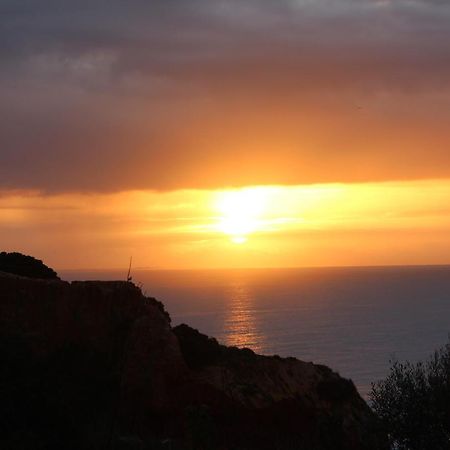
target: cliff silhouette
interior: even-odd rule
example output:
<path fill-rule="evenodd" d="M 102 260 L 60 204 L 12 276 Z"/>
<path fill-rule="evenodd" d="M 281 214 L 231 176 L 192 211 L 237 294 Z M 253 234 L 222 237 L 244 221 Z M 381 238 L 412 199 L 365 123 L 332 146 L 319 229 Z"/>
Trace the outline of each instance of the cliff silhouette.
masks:
<path fill-rule="evenodd" d="M 85 281 L 68 283 L 57 279 L 34 279 L 0 271 L 0 448 L 5 449 L 49 449 L 82 450 L 86 449 L 259 450 L 289 449 L 318 450 L 382 450 L 388 448 L 375 416 L 360 396 L 352 383 L 326 367 L 294 359 L 256 355 L 252 350 L 224 346 L 186 325 L 172 327 L 169 316 L 161 302 L 143 295 L 140 289 L 130 282 Z"/>

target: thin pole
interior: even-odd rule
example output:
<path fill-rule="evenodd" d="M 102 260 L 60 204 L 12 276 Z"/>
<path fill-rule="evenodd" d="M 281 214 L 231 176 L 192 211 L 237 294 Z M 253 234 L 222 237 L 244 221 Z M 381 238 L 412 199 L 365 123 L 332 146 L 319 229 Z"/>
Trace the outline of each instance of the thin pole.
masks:
<path fill-rule="evenodd" d="M 130 277 L 132 262 L 132 257 L 131 255 L 130 260 L 129 267 L 127 276 L 127 280 L 129 283 L 132 279 L 131 275 Z"/>

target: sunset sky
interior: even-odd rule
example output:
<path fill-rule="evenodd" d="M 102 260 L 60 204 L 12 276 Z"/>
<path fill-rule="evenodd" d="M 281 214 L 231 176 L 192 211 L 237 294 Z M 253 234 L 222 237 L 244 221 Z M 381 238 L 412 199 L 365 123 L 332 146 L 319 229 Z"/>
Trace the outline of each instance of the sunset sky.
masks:
<path fill-rule="evenodd" d="M 19 251 L 39 257 L 55 268 L 119 268 L 127 265 L 131 254 L 137 267 L 167 268 L 321 266 L 450 263 L 450 2 L 446 0 L 31 0 L 1 0 L 0 5 L 0 250 Z"/>

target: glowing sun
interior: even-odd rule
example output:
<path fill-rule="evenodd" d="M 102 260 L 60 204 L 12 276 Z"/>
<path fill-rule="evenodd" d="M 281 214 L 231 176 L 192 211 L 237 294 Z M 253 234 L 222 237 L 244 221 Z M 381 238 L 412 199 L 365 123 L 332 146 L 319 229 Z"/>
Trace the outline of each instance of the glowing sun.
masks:
<path fill-rule="evenodd" d="M 262 229 L 263 225 L 262 216 L 265 210 L 267 201 L 267 193 L 265 188 L 248 188 L 244 189 L 224 192 L 218 195 L 216 203 L 216 209 L 219 213 L 217 228 L 220 231 L 228 235 L 233 243 L 238 244 L 242 244 L 246 242 L 250 234 Z"/>

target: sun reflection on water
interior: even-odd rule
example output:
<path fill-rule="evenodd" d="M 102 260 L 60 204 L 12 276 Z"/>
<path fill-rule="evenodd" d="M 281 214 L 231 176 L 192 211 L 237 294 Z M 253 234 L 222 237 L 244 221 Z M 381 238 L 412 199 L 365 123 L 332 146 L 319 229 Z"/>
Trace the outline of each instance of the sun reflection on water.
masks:
<path fill-rule="evenodd" d="M 223 329 L 223 342 L 229 346 L 245 347 L 250 348 L 256 352 L 264 352 L 265 347 L 265 336 L 261 328 L 255 308 L 253 295 L 245 284 L 240 282 L 234 282 L 229 289 L 229 306 L 224 318 Z"/>

